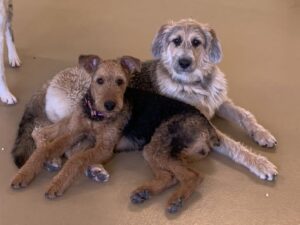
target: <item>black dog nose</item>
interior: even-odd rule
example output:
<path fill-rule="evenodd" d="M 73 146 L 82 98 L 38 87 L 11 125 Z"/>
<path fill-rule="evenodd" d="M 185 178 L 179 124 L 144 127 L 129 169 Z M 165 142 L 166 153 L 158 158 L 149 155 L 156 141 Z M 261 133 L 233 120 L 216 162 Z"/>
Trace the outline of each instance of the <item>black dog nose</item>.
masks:
<path fill-rule="evenodd" d="M 104 104 L 105 108 L 109 111 L 111 111 L 115 108 L 116 104 L 114 101 L 106 101 Z"/>
<path fill-rule="evenodd" d="M 180 58 L 178 62 L 181 68 L 184 69 L 188 68 L 191 64 L 192 62 L 192 60 L 188 58 Z"/>

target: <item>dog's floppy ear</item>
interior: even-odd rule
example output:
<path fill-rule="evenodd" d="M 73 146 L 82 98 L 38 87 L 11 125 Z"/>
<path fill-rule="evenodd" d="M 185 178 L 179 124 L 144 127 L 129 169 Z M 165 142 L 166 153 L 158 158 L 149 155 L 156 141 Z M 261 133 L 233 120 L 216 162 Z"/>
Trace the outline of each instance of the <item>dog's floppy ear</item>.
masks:
<path fill-rule="evenodd" d="M 120 58 L 120 63 L 123 69 L 129 73 L 130 74 L 131 74 L 142 71 L 141 70 L 141 61 L 138 59 L 134 57 L 130 56 L 124 56 Z"/>
<path fill-rule="evenodd" d="M 207 53 L 208 60 L 210 63 L 217 64 L 222 60 L 222 52 L 221 45 L 218 39 L 214 30 L 208 26 L 206 25 L 204 29 L 205 34 L 206 38 L 206 46 L 205 46 Z"/>
<path fill-rule="evenodd" d="M 80 55 L 78 60 L 80 65 L 84 67 L 84 68 L 88 73 L 92 73 L 96 72 L 98 68 L 101 61 L 100 57 L 96 55 Z"/>
<path fill-rule="evenodd" d="M 173 22 L 171 21 L 166 24 L 162 25 L 156 34 L 153 41 L 152 46 L 152 53 L 154 57 L 154 58 L 159 59 L 161 56 L 162 51 L 163 53 L 163 47 L 166 41 L 166 38 L 167 34 L 173 26 Z"/>

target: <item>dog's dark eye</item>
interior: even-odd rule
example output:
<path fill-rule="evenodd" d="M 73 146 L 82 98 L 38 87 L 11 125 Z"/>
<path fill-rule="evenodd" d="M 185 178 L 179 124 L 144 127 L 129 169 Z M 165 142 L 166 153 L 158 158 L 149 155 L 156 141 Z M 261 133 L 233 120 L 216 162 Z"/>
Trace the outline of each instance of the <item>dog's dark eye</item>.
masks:
<path fill-rule="evenodd" d="M 192 42 L 193 47 L 199 47 L 197 46 L 201 45 L 201 41 L 197 39 L 193 39 Z"/>
<path fill-rule="evenodd" d="M 100 85 L 102 85 L 104 83 L 104 79 L 102 78 L 97 78 L 96 82 Z"/>
<path fill-rule="evenodd" d="M 124 84 L 124 80 L 120 79 L 117 79 L 116 82 L 117 85 L 120 86 L 123 84 Z"/>
<path fill-rule="evenodd" d="M 182 42 L 182 41 L 181 37 L 176 37 L 178 38 L 173 39 L 173 41 L 172 41 L 175 45 L 177 48 Z"/>

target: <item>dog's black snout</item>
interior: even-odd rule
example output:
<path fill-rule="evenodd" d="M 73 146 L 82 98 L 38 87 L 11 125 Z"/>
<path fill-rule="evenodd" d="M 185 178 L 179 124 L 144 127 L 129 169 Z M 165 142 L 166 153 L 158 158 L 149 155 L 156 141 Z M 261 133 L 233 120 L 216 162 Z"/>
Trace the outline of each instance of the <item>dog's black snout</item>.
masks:
<path fill-rule="evenodd" d="M 180 58 L 178 62 L 181 68 L 184 69 L 188 68 L 192 63 L 192 60 L 189 58 Z"/>
<path fill-rule="evenodd" d="M 104 104 L 105 108 L 109 111 L 111 111 L 115 108 L 116 104 L 114 101 L 106 101 Z"/>

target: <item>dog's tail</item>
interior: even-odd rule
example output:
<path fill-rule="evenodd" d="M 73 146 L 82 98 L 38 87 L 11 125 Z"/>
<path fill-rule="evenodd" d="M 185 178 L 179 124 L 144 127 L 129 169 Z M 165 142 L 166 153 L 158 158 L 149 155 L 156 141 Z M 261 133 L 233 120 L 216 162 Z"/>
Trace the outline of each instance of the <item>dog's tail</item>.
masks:
<path fill-rule="evenodd" d="M 15 165 L 20 168 L 27 160 L 35 149 L 35 144 L 33 139 L 31 135 L 33 130 L 35 127 L 45 123 L 48 121 L 44 110 L 45 108 L 45 99 L 46 87 L 42 88 L 44 89 L 38 91 L 32 96 L 30 100 L 27 104 L 18 129 L 17 135 L 14 146 L 11 153 L 13 157 Z"/>

